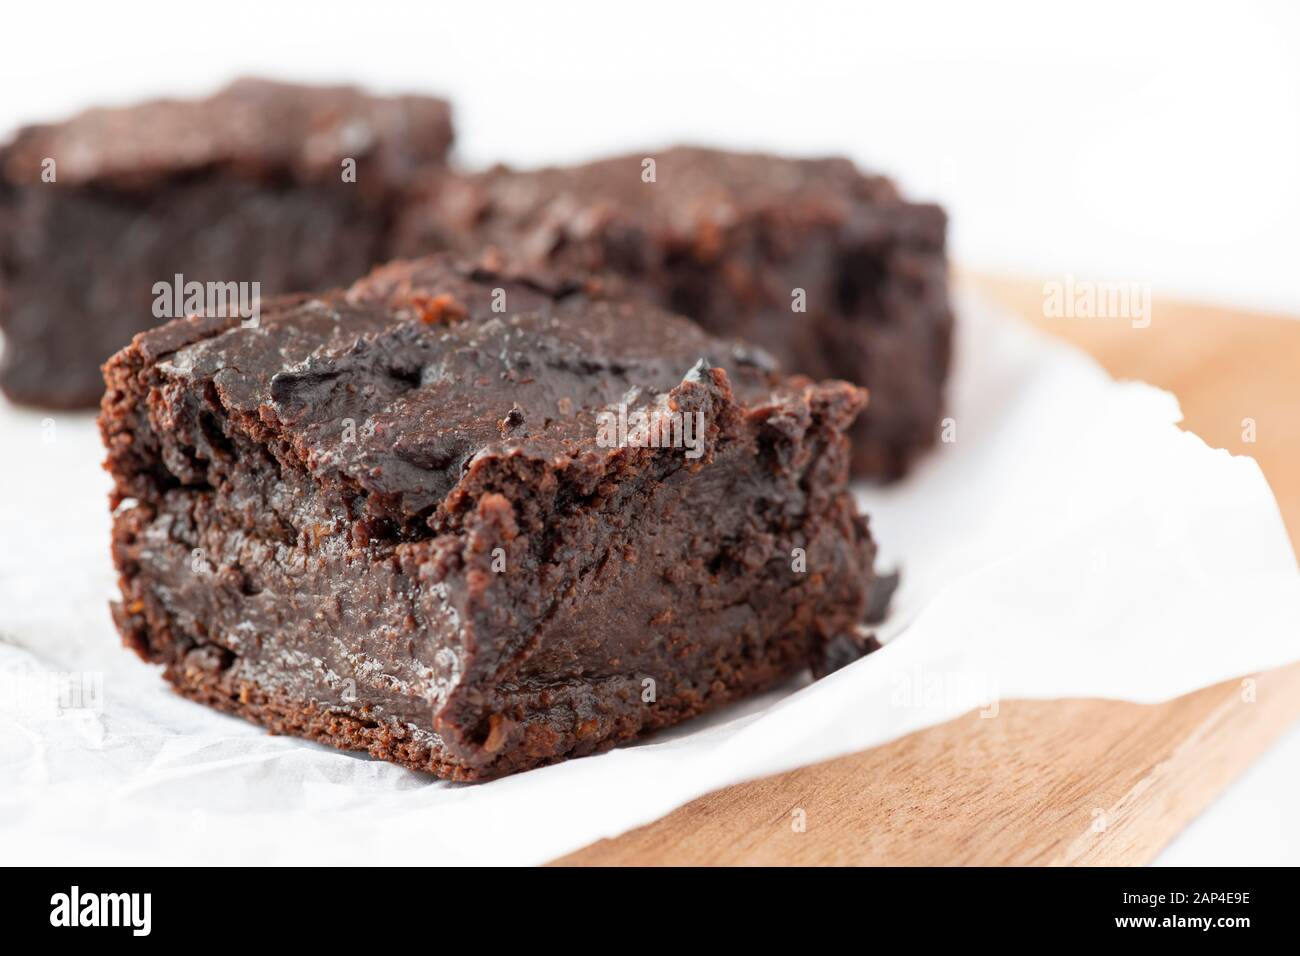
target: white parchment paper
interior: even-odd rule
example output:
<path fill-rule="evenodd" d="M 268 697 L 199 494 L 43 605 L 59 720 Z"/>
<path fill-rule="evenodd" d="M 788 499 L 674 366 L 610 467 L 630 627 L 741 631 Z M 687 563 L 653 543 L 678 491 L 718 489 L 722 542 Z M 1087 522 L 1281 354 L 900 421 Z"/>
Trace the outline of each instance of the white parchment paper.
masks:
<path fill-rule="evenodd" d="M 1144 385 L 1114 383 L 1087 357 L 972 302 L 963 302 L 952 404 L 952 438 L 898 487 L 860 490 L 885 560 L 904 572 L 882 650 L 811 686 L 803 681 L 631 747 L 477 786 L 450 786 L 385 763 L 264 732 L 171 695 L 155 670 L 120 647 L 105 605 L 113 590 L 103 456 L 91 416 L 49 416 L 0 404 L 0 844 L 0 863 L 537 863 L 649 821 L 711 789 L 878 744 L 975 709 L 995 720 L 1002 699 L 1095 696 L 1153 702 L 1300 658 L 1300 575 L 1272 494 L 1254 461 L 1212 449 L 1176 427 L 1178 407 L 1172 396 Z"/>

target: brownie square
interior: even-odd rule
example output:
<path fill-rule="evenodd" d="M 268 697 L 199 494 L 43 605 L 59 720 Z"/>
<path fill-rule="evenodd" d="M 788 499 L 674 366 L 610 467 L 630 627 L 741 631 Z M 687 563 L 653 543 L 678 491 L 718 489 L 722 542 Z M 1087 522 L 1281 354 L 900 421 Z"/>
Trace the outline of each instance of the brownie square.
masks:
<path fill-rule="evenodd" d="M 113 552 L 123 596 L 113 611 L 126 644 L 154 663 L 182 695 L 267 726 L 458 780 L 482 779 L 596 752 L 771 686 L 810 665 L 820 673 L 837 665 L 867 606 L 875 547 L 849 493 L 847 428 L 866 398 L 858 386 L 782 375 L 761 350 L 708 336 L 692 323 L 648 305 L 434 258 L 384 267 L 348 290 L 274 301 L 254 329 L 228 319 L 182 319 L 141 335 L 108 362 L 101 425 L 115 486 Z"/>
<path fill-rule="evenodd" d="M 0 387 L 14 401 L 52 408 L 95 407 L 103 391 L 101 363 L 136 333 L 186 312 L 183 301 L 159 300 L 157 283 L 241 283 L 248 302 L 258 282 L 261 296 L 347 284 L 386 258 L 387 237 L 401 191 L 442 164 L 452 137 L 446 102 L 428 97 L 372 97 L 350 88 L 318 88 L 244 79 L 204 101 L 156 101 L 126 108 L 89 110 L 61 124 L 27 127 L 0 149 L 0 329 L 4 334 Z"/>
<path fill-rule="evenodd" d="M 952 316 L 948 301 L 944 211 L 937 206 L 906 201 L 888 179 L 862 174 L 846 159 L 795 159 L 694 148 L 677 148 L 614 158 L 579 166 L 522 172 L 500 167 L 484 173 L 439 180 L 400 217 L 396 253 L 408 255 L 444 248 L 475 256 L 489 246 L 508 264 L 558 276 L 596 272 L 617 278 L 628 292 L 696 320 L 713 334 L 748 339 L 766 348 L 788 369 L 817 378 L 842 378 L 868 387 L 872 402 L 852 430 L 854 474 L 886 479 L 896 478 L 937 438 L 950 359 Z"/>

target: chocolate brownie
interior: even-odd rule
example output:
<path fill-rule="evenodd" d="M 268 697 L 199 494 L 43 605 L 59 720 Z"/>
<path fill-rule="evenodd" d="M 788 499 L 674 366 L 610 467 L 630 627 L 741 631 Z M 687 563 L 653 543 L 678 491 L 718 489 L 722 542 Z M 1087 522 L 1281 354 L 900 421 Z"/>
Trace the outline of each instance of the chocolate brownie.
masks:
<path fill-rule="evenodd" d="M 0 388 L 15 401 L 53 408 L 94 407 L 103 393 L 101 363 L 136 333 L 186 312 L 185 297 L 160 298 L 155 284 L 243 284 L 244 300 L 302 289 L 329 288 L 353 281 L 382 259 L 400 190 L 443 162 L 452 137 L 449 108 L 443 100 L 413 96 L 376 98 L 350 88 L 317 88 L 245 79 L 204 101 L 157 101 L 126 108 L 89 110 L 61 124 L 27 127 L 0 149 L 0 327 L 6 341 L 0 363 Z"/>
<path fill-rule="evenodd" d="M 863 174 L 845 159 L 795 159 L 679 147 L 571 167 L 519 172 L 504 168 L 439 181 L 399 219 L 398 254 L 448 248 L 472 255 L 490 246 L 509 264 L 559 275 L 603 272 L 616 275 L 631 292 L 696 320 L 714 334 L 747 339 L 767 348 L 786 368 L 818 378 L 843 378 L 869 387 L 872 403 L 852 430 L 854 474 L 894 479 L 936 438 L 949 363 L 952 319 L 947 293 L 944 212 L 937 206 L 906 201 L 888 179 Z"/>
<path fill-rule="evenodd" d="M 101 424 L 115 486 L 113 552 L 123 594 L 114 614 L 126 644 L 163 671 L 181 694 L 267 726 L 459 780 L 481 779 L 596 752 L 758 691 L 810 666 L 822 672 L 842 663 L 872 586 L 873 543 L 848 491 L 848 427 L 867 397 L 853 384 L 784 376 L 762 350 L 708 336 L 692 323 L 646 304 L 435 258 L 383 267 L 345 291 L 269 303 L 257 328 L 213 318 L 181 319 L 140 335 L 108 362 Z"/>

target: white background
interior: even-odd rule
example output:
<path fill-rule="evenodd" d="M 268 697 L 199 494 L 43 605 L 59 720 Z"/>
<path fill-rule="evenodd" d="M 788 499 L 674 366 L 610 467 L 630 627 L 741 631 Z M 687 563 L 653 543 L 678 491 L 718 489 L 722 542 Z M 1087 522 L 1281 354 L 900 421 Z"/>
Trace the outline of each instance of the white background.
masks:
<path fill-rule="evenodd" d="M 1300 314 L 1300 3 L 1006 3 L 788 4 L 689 2 L 557 4 L 501 2 L 470 4 L 262 3 L 6 4 L 0 75 L 0 129 L 149 95 L 198 95 L 239 74 L 364 83 L 379 91 L 433 91 L 452 98 L 457 112 L 458 158 L 464 163 L 565 161 L 688 140 L 806 154 L 838 152 L 896 176 L 911 194 L 941 201 L 952 214 L 952 257 L 967 267 L 1045 277 L 1075 276 L 1148 282 L 1155 293 Z M 1297 731 L 1167 850 L 1163 861 L 1186 863 L 1299 862 L 1300 738 Z"/>
<path fill-rule="evenodd" d="M 218 5 L 181 3 L 5 4 L 0 126 L 58 116 L 91 102 L 120 103 L 145 95 L 200 94 L 238 73 L 363 82 L 383 91 L 430 90 L 447 94 L 457 106 L 462 161 L 563 161 L 689 139 L 801 153 L 842 152 L 897 176 L 915 195 L 940 199 L 951 211 L 954 256 L 965 265 L 1037 275 L 1062 274 L 1151 282 L 1153 291 L 1300 312 L 1300 5 L 1293 2 L 880 3 L 654 2 L 386 4 L 364 0 L 301 3 L 233 0 Z"/>

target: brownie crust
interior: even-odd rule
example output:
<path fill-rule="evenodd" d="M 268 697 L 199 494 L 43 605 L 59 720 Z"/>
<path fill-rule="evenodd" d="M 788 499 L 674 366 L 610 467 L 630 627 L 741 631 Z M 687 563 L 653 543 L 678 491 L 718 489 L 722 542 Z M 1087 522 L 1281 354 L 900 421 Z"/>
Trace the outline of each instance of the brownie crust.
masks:
<path fill-rule="evenodd" d="M 410 204 L 399 221 L 395 251 L 406 256 L 443 248 L 501 263 L 561 278 L 597 273 L 627 292 L 698 321 L 712 334 L 747 339 L 769 350 L 786 369 L 816 378 L 840 378 L 868 387 L 872 403 L 852 429 L 854 474 L 891 480 L 903 474 L 917 455 L 936 441 L 950 361 L 952 316 L 948 301 L 944 211 L 936 205 L 906 201 L 888 179 L 864 174 L 845 158 L 801 159 L 680 147 L 612 158 L 583 165 L 520 172 L 502 166 L 483 173 L 432 181 L 421 200 Z"/>
<path fill-rule="evenodd" d="M 736 700 L 845 653 L 843 635 L 857 629 L 871 589 L 874 545 L 847 492 L 847 429 L 866 397 L 855 385 L 786 376 L 758 349 L 708 336 L 691 323 L 639 302 L 438 257 L 384 267 L 346 291 L 277 300 L 254 329 L 223 319 L 182 319 L 141 335 L 109 362 L 101 423 L 115 484 L 113 550 L 123 596 L 113 611 L 124 640 L 186 696 L 264 725 L 458 780 L 484 779 L 595 752 Z M 700 415 L 699 449 L 609 444 L 598 436 L 611 407 L 621 404 L 658 420 Z"/>

